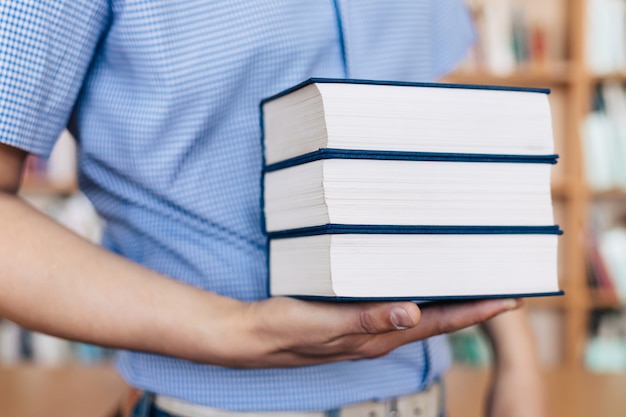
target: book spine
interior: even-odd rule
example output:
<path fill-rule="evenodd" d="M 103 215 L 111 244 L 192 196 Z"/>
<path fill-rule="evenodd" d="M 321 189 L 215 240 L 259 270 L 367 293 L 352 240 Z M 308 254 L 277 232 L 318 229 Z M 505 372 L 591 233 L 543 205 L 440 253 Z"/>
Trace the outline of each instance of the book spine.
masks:
<path fill-rule="evenodd" d="M 444 88 L 474 90 L 512 91 L 546 94 L 550 94 L 550 89 L 525 87 L 505 86 L 482 85 L 470 84 L 443 83 L 423 82 L 411 82 L 380 80 L 358 79 L 326 78 L 311 78 L 302 82 L 279 93 L 264 99 L 260 102 L 261 106 L 266 103 L 277 99 L 309 85 L 317 83 L 334 84 L 353 84 L 376 85 L 415 87 Z"/>
<path fill-rule="evenodd" d="M 401 301 L 409 301 L 422 305 L 419 307 L 428 307 L 431 302 L 451 302 L 484 299 L 518 298 L 564 296 L 565 292 L 561 290 L 556 291 L 539 293 L 520 293 L 467 295 L 458 295 L 407 297 L 366 297 L 328 296 L 302 295 L 290 295 L 290 297 L 303 300 L 314 301 L 358 302 L 378 302 Z"/>
<path fill-rule="evenodd" d="M 456 153 L 389 151 L 360 150 L 328 148 L 324 148 L 316 151 L 305 154 L 279 162 L 265 166 L 264 173 L 267 173 L 315 161 L 329 159 L 350 159 L 373 160 L 414 161 L 459 162 L 506 163 L 524 163 L 557 164 L 558 155 L 554 154 L 548 155 L 522 155 L 500 154 L 480 154 Z"/>
<path fill-rule="evenodd" d="M 435 226 L 381 225 L 356 225 L 334 224 L 323 225 L 278 231 L 268 233 L 269 240 L 278 239 L 313 236 L 328 234 L 550 234 L 559 235 L 563 234 L 558 225 L 542 226 Z"/>

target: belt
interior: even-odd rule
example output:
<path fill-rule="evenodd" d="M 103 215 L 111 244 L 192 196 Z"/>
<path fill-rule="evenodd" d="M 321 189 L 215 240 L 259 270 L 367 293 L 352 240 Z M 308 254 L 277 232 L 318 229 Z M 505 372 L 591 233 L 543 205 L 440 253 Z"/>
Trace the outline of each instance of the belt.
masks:
<path fill-rule="evenodd" d="M 368 401 L 350 405 L 334 410 L 323 412 L 237 412 L 208 407 L 190 403 L 167 396 L 157 395 L 154 401 L 157 408 L 168 413 L 178 417 L 440 417 L 443 413 L 443 389 L 440 383 L 434 383 L 427 389 L 421 392 L 379 401 Z"/>

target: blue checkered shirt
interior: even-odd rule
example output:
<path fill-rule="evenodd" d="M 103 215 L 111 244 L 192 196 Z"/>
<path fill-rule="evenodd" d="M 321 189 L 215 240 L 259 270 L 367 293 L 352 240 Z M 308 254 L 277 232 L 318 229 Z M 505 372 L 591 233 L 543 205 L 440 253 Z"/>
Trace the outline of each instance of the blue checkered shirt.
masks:
<path fill-rule="evenodd" d="M 269 0 L 263 1 L 149 0 L 4 0 L 0 2 L 0 141 L 46 157 L 63 127 L 69 126 L 80 144 L 80 186 L 107 222 L 103 245 L 110 250 L 191 285 L 241 300 L 258 300 L 267 296 L 266 244 L 261 228 L 260 191 L 261 159 L 259 101 L 310 77 L 355 78 L 413 81 L 430 81 L 449 71 L 464 55 L 473 37 L 470 20 L 460 0 Z M 289 369 L 243 370 L 204 365 L 152 354 L 120 351 L 116 362 L 121 373 L 133 386 L 200 404 L 234 410 L 320 410 L 362 400 L 387 397 L 420 390 L 445 370 L 451 360 L 444 339 L 436 338 L 406 346 L 382 358 Z"/>

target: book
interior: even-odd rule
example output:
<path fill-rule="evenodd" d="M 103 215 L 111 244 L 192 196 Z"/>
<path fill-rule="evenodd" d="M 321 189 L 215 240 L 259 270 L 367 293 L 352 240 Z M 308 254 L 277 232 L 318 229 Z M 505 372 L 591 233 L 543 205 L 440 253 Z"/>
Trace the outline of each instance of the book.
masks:
<path fill-rule="evenodd" d="M 452 161 L 438 160 L 434 156 L 421 160 L 380 160 L 331 158 L 319 159 L 281 169 L 266 169 L 264 192 L 266 227 L 269 232 L 329 223 L 344 224 L 462 225 L 545 225 L 553 222 L 550 192 L 550 170 L 555 158 L 547 156 L 544 163 L 484 162 L 489 157 L 468 156 Z"/>
<path fill-rule="evenodd" d="M 585 246 L 587 258 L 587 262 L 589 277 L 589 283 L 592 288 L 596 288 L 617 297 L 615 284 L 608 271 L 607 266 L 598 248 L 598 241 L 597 232 L 591 229 L 585 234 Z"/>
<path fill-rule="evenodd" d="M 384 298 L 424 300 L 446 298 L 487 297 L 495 295 L 523 296 L 545 294 L 558 292 L 556 257 L 558 228 L 533 230 L 523 228 L 503 230 L 483 228 L 453 228 L 447 229 L 438 228 L 415 230 L 382 226 L 378 231 L 371 227 L 350 227 L 343 229 L 331 225 L 322 230 L 313 230 L 308 233 L 270 234 L 270 287 L 272 295 L 291 295 L 338 298 L 356 298 L 377 299 Z"/>
<path fill-rule="evenodd" d="M 269 165 L 325 148 L 358 150 L 451 153 L 527 155 L 548 155 L 553 153 L 552 125 L 546 89 L 529 89 L 509 87 L 496 87 L 427 83 L 394 83 L 382 81 L 356 80 L 311 79 L 262 101 L 265 164 Z"/>
<path fill-rule="evenodd" d="M 553 146 L 548 90 L 424 83 L 397 83 L 363 80 L 312 79 L 262 101 L 264 165 L 263 186 L 264 226 L 269 238 L 270 295 L 351 299 L 426 299 L 559 294 L 557 274 L 557 236 L 562 233 L 553 220 L 550 186 L 550 169 L 557 159 Z"/>
<path fill-rule="evenodd" d="M 626 257 L 623 256 L 626 251 L 626 226 L 618 225 L 601 233 L 598 238 L 597 249 L 613 285 L 620 300 L 626 300 Z"/>

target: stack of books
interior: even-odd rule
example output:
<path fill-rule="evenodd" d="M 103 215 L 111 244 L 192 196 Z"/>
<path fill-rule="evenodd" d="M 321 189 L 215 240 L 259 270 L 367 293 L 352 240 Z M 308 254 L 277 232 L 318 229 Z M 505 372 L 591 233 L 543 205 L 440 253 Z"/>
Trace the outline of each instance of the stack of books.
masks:
<path fill-rule="evenodd" d="M 371 299 L 429 299 L 560 294 L 557 276 L 557 236 L 562 233 L 553 221 L 549 170 L 555 162 L 547 90 L 422 83 L 398 83 L 358 80 L 312 79 L 261 102 L 264 157 L 263 190 L 264 224 L 269 240 L 270 295 Z"/>

